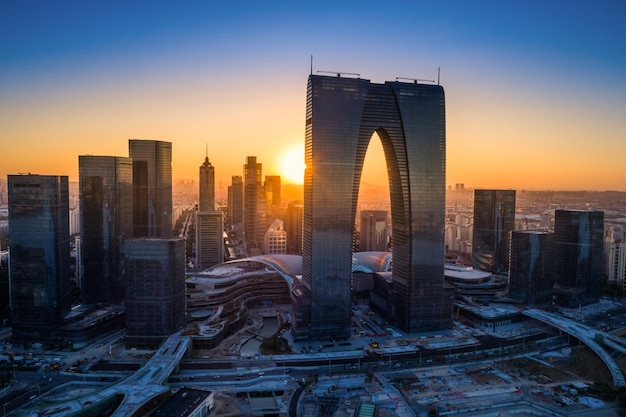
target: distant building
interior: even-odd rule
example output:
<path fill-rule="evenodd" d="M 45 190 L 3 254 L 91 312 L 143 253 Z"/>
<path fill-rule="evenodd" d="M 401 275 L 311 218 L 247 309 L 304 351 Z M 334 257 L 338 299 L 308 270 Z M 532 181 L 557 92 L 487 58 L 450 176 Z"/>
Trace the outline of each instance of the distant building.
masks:
<path fill-rule="evenodd" d="M 287 234 L 284 228 L 283 220 L 275 219 L 266 231 L 263 243 L 263 254 L 287 254 Z"/>
<path fill-rule="evenodd" d="M 244 210 L 243 199 L 244 194 L 243 181 L 241 176 L 232 176 L 231 184 L 228 188 L 228 211 L 227 222 L 231 229 L 238 230 L 243 223 L 243 214 Z"/>
<path fill-rule="evenodd" d="M 537 231 L 513 231 L 511 237 L 511 245 L 509 279 L 509 297 L 531 305 L 549 304 L 552 300 L 553 288 L 555 283 L 554 272 L 553 233 Z"/>
<path fill-rule="evenodd" d="M 224 262 L 224 216 L 222 211 L 217 210 L 211 211 L 202 211 L 196 212 L 196 269 L 204 269 L 217 264 Z"/>
<path fill-rule="evenodd" d="M 67 176 L 43 176 L 29 175 L 8 175 L 9 237 L 10 255 L 9 262 L 9 276 L 11 292 L 12 336 L 14 344 L 29 345 L 33 343 L 42 343 L 46 346 L 55 346 L 55 328 L 62 324 L 71 307 L 70 254 L 69 231 L 69 189 Z"/>
<path fill-rule="evenodd" d="M 281 190 L 281 177 L 277 175 L 271 175 L 273 176 L 266 175 L 265 178 L 265 183 L 264 183 L 268 208 L 268 213 L 270 213 L 272 207 L 280 207 L 282 203 Z"/>
<path fill-rule="evenodd" d="M 285 225 L 285 230 L 287 233 L 287 254 L 302 255 L 302 226 L 303 206 L 302 201 L 295 201 L 288 204 Z"/>
<path fill-rule="evenodd" d="M 601 295 L 602 287 L 604 236 L 604 211 L 555 210 L 554 244 L 555 294 L 557 304 L 573 308 L 598 301 Z"/>
<path fill-rule="evenodd" d="M 165 337 L 181 329 L 185 323 L 185 240 L 181 238 L 160 239 L 152 238 L 137 238 L 126 241 L 125 249 L 126 265 L 125 269 L 126 291 L 126 343 L 127 347 L 152 348 L 159 345 Z"/>
<path fill-rule="evenodd" d="M 215 201 L 215 172 L 214 168 L 210 162 L 207 155 L 204 162 L 199 169 L 199 211 L 213 211 L 217 209 Z"/>
<path fill-rule="evenodd" d="M 172 143 L 153 140 L 145 140 L 129 139 L 129 155 L 132 160 L 133 168 L 133 217 L 134 237 L 160 237 L 167 238 L 172 236 L 173 223 L 172 218 Z"/>
<path fill-rule="evenodd" d="M 256 247 L 260 249 L 266 229 L 266 218 L 267 212 L 265 191 L 262 181 L 262 164 L 257 162 L 256 156 L 247 156 L 247 162 L 244 166 L 244 219 L 243 217 L 245 241 L 251 254 Z"/>
<path fill-rule="evenodd" d="M 381 210 L 361 210 L 360 229 L 360 251 L 389 251 L 388 244 L 388 212 Z"/>
<path fill-rule="evenodd" d="M 515 190 L 475 190 L 474 199 L 474 207 L 472 255 L 472 263 L 474 268 L 494 273 L 502 273 L 508 271 L 509 265 L 510 233 L 514 230 L 515 220 Z"/>
<path fill-rule="evenodd" d="M 133 232 L 132 215 L 132 160 L 126 157 L 104 156 L 90 156 L 80 155 L 79 160 L 79 201 L 82 227 L 79 242 L 79 277 L 82 301 L 87 304 L 108 303 L 124 299 L 124 284 L 122 279 L 123 257 L 123 246 L 125 239 L 132 237 Z"/>

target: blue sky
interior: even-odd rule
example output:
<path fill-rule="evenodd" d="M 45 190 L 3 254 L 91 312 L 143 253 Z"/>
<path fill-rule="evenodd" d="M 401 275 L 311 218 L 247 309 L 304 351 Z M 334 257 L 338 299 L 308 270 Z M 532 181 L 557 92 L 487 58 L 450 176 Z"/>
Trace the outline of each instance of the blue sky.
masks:
<path fill-rule="evenodd" d="M 626 149 L 626 3 L 617 1 L 563 1 L 319 2 L 97 2 L 45 2 L 19 1 L 0 4 L 0 175 L 27 172 L 76 176 L 78 154 L 127 154 L 127 138 L 169 139 L 174 145 L 174 177 L 195 178 L 208 144 L 210 159 L 223 179 L 240 174 L 246 155 L 256 155 L 264 165 L 264 174 L 277 174 L 281 148 L 303 142 L 306 81 L 313 54 L 313 69 L 359 73 L 374 82 L 393 81 L 397 77 L 436 79 L 439 66 L 447 101 L 447 183 L 465 182 L 469 187 L 592 189 L 626 189 L 620 168 Z M 27 150 L 40 149 L 37 156 Z"/>

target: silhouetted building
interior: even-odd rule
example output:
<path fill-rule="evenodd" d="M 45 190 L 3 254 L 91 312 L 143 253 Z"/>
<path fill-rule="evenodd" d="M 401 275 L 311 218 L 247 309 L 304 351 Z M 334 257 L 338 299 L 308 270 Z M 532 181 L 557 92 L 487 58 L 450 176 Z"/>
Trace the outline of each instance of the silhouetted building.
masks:
<path fill-rule="evenodd" d="M 444 92 L 442 86 L 413 83 L 391 82 L 376 84 L 364 79 L 310 75 L 308 81 L 305 138 L 305 156 L 303 244 L 303 274 L 301 284 L 294 289 L 298 332 L 308 332 L 310 339 L 350 337 L 352 248 L 360 177 L 367 148 L 374 131 L 379 135 L 386 155 L 390 183 L 393 253 L 393 301 L 389 306 L 400 327 L 407 332 L 447 329 L 452 327 L 451 299 L 444 292 L 445 159 L 445 105 Z"/>
<path fill-rule="evenodd" d="M 287 254 L 302 255 L 302 229 L 303 205 L 301 201 L 295 201 L 288 204 L 285 226 L 285 229 L 287 233 Z"/>
<path fill-rule="evenodd" d="M 173 228 L 172 217 L 172 143 L 153 140 L 143 140 L 129 139 L 129 154 L 133 164 L 133 217 L 134 237 L 171 237 Z"/>
<path fill-rule="evenodd" d="M 245 240 L 251 255 L 255 248 L 260 251 L 266 229 L 266 217 L 267 211 L 265 197 L 265 192 L 262 181 L 262 163 L 257 163 L 256 156 L 247 156 L 247 162 L 244 166 L 244 230 Z"/>
<path fill-rule="evenodd" d="M 595 302 L 600 299 L 602 287 L 603 257 L 604 243 L 604 212 L 599 211 L 555 210 L 554 242 L 555 294 L 557 304 L 573 308 Z"/>
<path fill-rule="evenodd" d="M 280 207 L 282 202 L 281 197 L 281 177 L 277 175 L 267 176 L 266 174 L 265 179 L 265 184 L 266 196 L 268 208 L 268 212 L 271 212 L 271 207 Z"/>
<path fill-rule="evenodd" d="M 515 190 L 475 190 L 474 198 L 473 247 L 472 262 L 474 268 L 494 273 L 503 273 L 508 271 L 509 265 L 510 233 L 514 230 L 515 222 Z"/>
<path fill-rule="evenodd" d="M 209 160 L 207 155 L 204 162 L 199 169 L 199 211 L 212 211 L 217 209 L 215 202 L 215 173 L 214 168 Z"/>
<path fill-rule="evenodd" d="M 531 305 L 548 304 L 552 301 L 553 289 L 555 283 L 554 272 L 553 233 L 538 231 L 514 231 L 511 235 L 510 266 L 509 273 L 509 297 Z"/>
<path fill-rule="evenodd" d="M 224 262 L 225 258 L 224 251 L 224 216 L 222 211 L 217 210 L 196 212 L 196 268 L 203 269 Z"/>
<path fill-rule="evenodd" d="M 138 238 L 127 240 L 125 245 L 126 313 L 126 343 L 127 347 L 152 348 L 159 345 L 165 337 L 181 329 L 185 323 L 185 238 Z"/>
<path fill-rule="evenodd" d="M 232 176 L 231 184 L 228 188 L 228 216 L 227 221 L 230 226 L 235 229 L 238 229 L 243 222 L 243 182 L 241 176 Z"/>
<path fill-rule="evenodd" d="M 360 251 L 388 251 L 388 231 L 387 222 L 388 212 L 381 210 L 361 210 L 360 229 Z"/>
<path fill-rule="evenodd" d="M 54 329 L 61 324 L 71 308 L 70 254 L 69 231 L 69 189 L 67 176 L 42 176 L 41 175 L 8 175 L 9 241 L 9 274 L 11 294 L 12 333 L 13 343 L 27 345 L 37 342 L 49 345 L 55 344 Z"/>
<path fill-rule="evenodd" d="M 107 303 L 122 300 L 124 296 L 124 286 L 122 278 L 123 256 L 123 244 L 125 239 L 132 237 L 133 232 L 132 215 L 132 160 L 125 157 L 80 155 L 79 160 L 79 197 L 81 229 L 79 243 L 79 278 L 82 302 L 88 304 Z"/>

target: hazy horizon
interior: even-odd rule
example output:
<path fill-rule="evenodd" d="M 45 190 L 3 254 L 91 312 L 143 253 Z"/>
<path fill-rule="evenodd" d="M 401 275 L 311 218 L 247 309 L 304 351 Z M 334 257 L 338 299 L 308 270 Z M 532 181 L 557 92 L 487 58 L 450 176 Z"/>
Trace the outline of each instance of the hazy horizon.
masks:
<path fill-rule="evenodd" d="M 525 2 L 521 3 L 445 1 L 441 3 L 395 1 L 378 7 L 362 2 L 300 4 L 278 1 L 257 6 L 203 3 L 176 5 L 113 2 L 105 4 L 72 1 L 60 3 L 3 2 L 0 12 L 0 177 L 21 172 L 77 177 L 79 154 L 127 156 L 130 137 L 173 142 L 173 179 L 196 179 L 206 153 L 216 170 L 216 181 L 230 182 L 232 175 L 242 175 L 246 156 L 255 156 L 263 166 L 263 175 L 280 175 L 284 180 L 297 169 L 283 162 L 297 158 L 304 142 L 307 75 L 321 71 L 349 72 L 378 83 L 406 77 L 440 81 L 446 92 L 447 157 L 446 184 L 464 183 L 467 188 L 493 188 L 539 190 L 626 190 L 620 169 L 626 149 L 626 77 L 626 4 L 608 0 L 596 2 Z M 385 180 L 386 169 L 378 138 L 368 152 L 363 181 L 375 184 Z"/>

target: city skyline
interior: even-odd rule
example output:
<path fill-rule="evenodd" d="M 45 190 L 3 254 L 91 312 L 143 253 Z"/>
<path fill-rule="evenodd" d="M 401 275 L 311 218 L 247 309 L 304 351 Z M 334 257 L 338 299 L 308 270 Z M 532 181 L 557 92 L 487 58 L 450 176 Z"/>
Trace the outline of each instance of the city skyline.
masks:
<path fill-rule="evenodd" d="M 142 138 L 172 142 L 173 179 L 197 179 L 197 161 L 207 154 L 216 169 L 216 181 L 229 185 L 232 175 L 241 175 L 246 156 L 255 155 L 268 175 L 280 175 L 288 183 L 288 168 L 282 168 L 286 148 L 304 149 L 306 79 L 311 71 L 360 72 L 360 77 L 377 82 L 402 77 L 438 80 L 446 90 L 447 149 L 446 184 L 464 183 L 468 188 L 595 190 L 626 190 L 618 169 L 626 146 L 622 133 L 626 130 L 625 30 L 626 5 L 613 1 L 588 2 L 504 4 L 486 1 L 478 5 L 452 1 L 441 4 L 394 2 L 381 9 L 344 1 L 341 5 L 319 2 L 313 7 L 276 2 L 257 9 L 205 4 L 179 6 L 65 3 L 53 4 L 6 3 L 0 6 L 0 126 L 0 177 L 27 171 L 44 175 L 68 175 L 71 182 L 78 180 L 78 155 L 125 156 L 127 139 Z M 378 184 L 387 177 L 379 141 L 373 141 L 366 160 L 363 181 Z"/>

